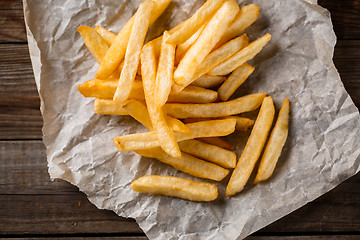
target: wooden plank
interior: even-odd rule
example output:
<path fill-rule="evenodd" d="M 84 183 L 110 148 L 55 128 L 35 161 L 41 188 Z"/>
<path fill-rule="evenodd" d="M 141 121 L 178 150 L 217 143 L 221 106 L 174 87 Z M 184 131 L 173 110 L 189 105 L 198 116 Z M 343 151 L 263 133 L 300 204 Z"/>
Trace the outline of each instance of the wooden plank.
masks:
<path fill-rule="evenodd" d="M 321 240 L 354 240 L 358 240 L 360 236 L 356 235 L 319 235 L 315 236 L 250 236 L 244 239 L 247 240 Z M 144 236 L 124 237 L 120 237 L 116 236 L 112 237 L 95 237 L 91 236 L 91 239 L 116 240 L 147 240 L 148 238 Z M 37 239 L 42 240 L 42 239 L 61 240 L 78 240 L 89 239 L 89 237 L 57 237 L 53 238 L 45 237 L 47 238 L 37 237 Z M 18 240 L 24 240 L 29 238 L 18 238 Z"/>
<path fill-rule="evenodd" d="M 40 102 L 38 93 L 36 87 L 27 45 L 11 44 L 0 44 L 0 129 L 0 139 L 42 139 L 42 134 L 41 130 L 42 126 L 42 119 L 39 108 L 40 108 Z"/>
<path fill-rule="evenodd" d="M 88 201 L 83 193 L 78 192 L 77 188 L 66 182 L 59 180 L 51 182 L 47 173 L 45 149 L 41 141 L 1 141 L 0 146 L 0 234 L 83 234 L 118 233 L 141 234 L 142 232 L 134 220 L 118 217 L 111 211 L 99 210 Z M 359 232 L 360 226 L 360 173 L 343 183 L 335 189 L 284 218 L 274 223 L 257 233 L 261 235 L 267 235 L 271 233 L 288 233 L 295 232 L 299 233 L 312 232 Z"/>
<path fill-rule="evenodd" d="M 26 45 L 10 44 L 0 44 L 0 135 L 0 139 L 42 139 L 42 134 L 41 130 L 42 126 L 42 120 L 39 109 L 40 103 L 35 83 L 30 60 L 28 50 Z M 349 93 L 358 108 L 360 107 L 360 40 L 351 40 L 347 41 L 339 41 L 335 49 L 334 61 L 339 71 L 346 89 Z"/>
<path fill-rule="evenodd" d="M 1 26 L 0 31 L 0 42 L 25 42 L 27 41 L 24 21 L 22 1 L 20 0 L 0 0 L 0 22 Z"/>
<path fill-rule="evenodd" d="M 78 191 L 78 188 L 64 181 L 58 180 L 52 182 L 47 172 L 47 166 L 45 148 L 41 141 L 10 142 L 0 142 L 0 210 L 1 214 L 0 223 L 0 233 L 5 234 L 17 234 L 30 233 L 34 234 L 91 233 L 104 233 L 108 232 L 117 233 L 143 233 L 134 220 L 118 217 L 114 212 L 103 210 L 99 210 L 89 202 L 84 194 Z"/>
<path fill-rule="evenodd" d="M 360 236 L 356 235 L 316 235 L 314 236 L 250 236 L 245 239 L 247 240 L 358 240 Z"/>
<path fill-rule="evenodd" d="M 340 74 L 343 83 L 346 89 L 357 107 L 360 108 L 360 40 L 348 40 L 346 41 L 338 41 L 335 48 L 334 57 L 334 62 Z"/>
<path fill-rule="evenodd" d="M 339 39 L 360 39 L 360 27 L 358 23 L 360 22 L 360 5 L 357 0 L 348 0 L 344 1 L 334 0 L 318 0 L 320 5 L 328 9 L 331 13 L 335 31 Z M 2 27 L 0 29 L 0 42 L 27 42 L 22 8 L 22 0 L 2 0 L 0 3 L 0 23 Z"/>
<path fill-rule="evenodd" d="M 318 4 L 322 6 L 330 11 L 333 24 L 338 39 L 346 39 L 353 40 L 355 39 L 360 40 L 360 5 L 358 0 L 341 0 L 343 1 L 335 0 L 318 0 Z"/>

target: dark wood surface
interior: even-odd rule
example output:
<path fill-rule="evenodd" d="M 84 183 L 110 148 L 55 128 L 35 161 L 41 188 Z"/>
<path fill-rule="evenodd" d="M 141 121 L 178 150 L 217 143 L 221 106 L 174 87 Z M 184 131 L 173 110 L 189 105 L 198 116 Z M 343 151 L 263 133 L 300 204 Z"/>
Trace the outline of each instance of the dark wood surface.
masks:
<path fill-rule="evenodd" d="M 0 173 L 0 238 L 14 237 L 24 239 L 32 238 L 49 239 L 92 239 L 97 238 L 131 240 L 146 238 L 134 220 L 118 217 L 112 212 L 98 209 L 89 202 L 84 194 L 80 193 L 77 188 L 64 181 L 57 180 L 52 182 L 48 177 L 45 149 L 41 141 L 42 120 L 39 109 L 40 102 L 36 88 L 27 46 L 21 0 L 0 0 L 0 7 Z M 351 240 L 360 239 L 360 174 L 357 174 L 326 194 L 296 211 L 248 237 L 249 240 L 268 239 L 296 240 L 305 239 L 347 239 Z M 319 0 L 319 4 L 330 10 L 338 40 L 335 50 L 334 60 L 347 90 L 358 108 L 360 107 L 360 0 Z"/>

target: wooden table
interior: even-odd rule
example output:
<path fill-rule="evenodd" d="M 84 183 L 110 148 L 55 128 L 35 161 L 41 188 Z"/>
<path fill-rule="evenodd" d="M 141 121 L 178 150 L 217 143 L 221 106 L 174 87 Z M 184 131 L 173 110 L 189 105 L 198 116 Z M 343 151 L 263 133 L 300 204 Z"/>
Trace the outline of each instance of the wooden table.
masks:
<path fill-rule="evenodd" d="M 112 212 L 98 209 L 89 202 L 83 193 L 67 182 L 58 180 L 51 182 L 48 175 L 45 148 L 42 143 L 42 119 L 39 109 L 39 101 L 28 51 L 21 0 L 0 0 L 0 9 L 0 141 L 0 238 L 14 237 L 19 238 L 59 238 L 82 239 L 86 238 L 131 239 L 147 239 L 134 220 L 118 217 Z M 252 235 L 247 239 L 360 239 L 360 174 L 357 174 L 328 193 L 287 216 Z M 358 108 L 360 107 L 360 0 L 319 0 L 320 4 L 330 10 L 338 40 L 336 47 L 334 60 L 346 88 Z"/>

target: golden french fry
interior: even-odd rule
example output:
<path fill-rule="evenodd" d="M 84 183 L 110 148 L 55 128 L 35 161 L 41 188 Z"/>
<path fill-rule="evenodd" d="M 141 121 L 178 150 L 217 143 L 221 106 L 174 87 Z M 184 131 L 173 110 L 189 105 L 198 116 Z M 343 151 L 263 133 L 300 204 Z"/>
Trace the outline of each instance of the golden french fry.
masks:
<path fill-rule="evenodd" d="M 101 35 L 101 36 L 108 44 L 110 46 L 114 43 L 116 38 L 116 34 L 115 34 L 112 32 L 108 30 L 103 27 L 99 26 L 96 26 L 95 29 L 95 31 Z"/>
<path fill-rule="evenodd" d="M 172 91 L 169 96 L 168 101 L 170 103 L 207 103 L 214 102 L 217 98 L 218 95 L 216 91 L 211 90 L 196 86 L 189 86 L 185 88 L 180 92 L 176 92 Z"/>
<path fill-rule="evenodd" d="M 198 182 L 181 178 L 165 176 L 146 175 L 136 180 L 131 183 L 131 187 L 134 191 L 143 193 L 147 193 L 158 194 L 175 197 L 187 200 L 196 201 L 212 201 L 216 199 L 218 195 L 217 187 L 213 184 Z"/>
<path fill-rule="evenodd" d="M 94 97 L 104 99 L 112 99 L 116 90 L 117 85 L 118 83 L 118 79 L 112 78 L 104 80 L 96 79 L 94 79 L 90 80 L 78 86 L 78 89 L 81 94 L 85 97 Z M 144 94 L 143 90 L 142 81 L 138 80 L 135 80 L 132 86 L 132 87 L 129 98 L 131 99 L 144 100 Z"/>
<path fill-rule="evenodd" d="M 175 137 L 177 142 L 185 140 L 204 137 L 225 136 L 235 131 L 236 119 L 225 119 L 223 120 L 216 120 L 199 122 L 195 123 L 187 124 L 185 125 L 192 131 L 189 133 L 175 132 Z M 115 137 L 113 140 L 118 150 L 121 151 L 135 150 L 152 148 L 160 146 L 156 132 L 149 132 L 145 133 L 141 133 L 128 135 L 119 137 Z"/>
<path fill-rule="evenodd" d="M 260 155 L 267 138 L 269 132 L 271 127 L 274 116 L 275 111 L 272 99 L 271 97 L 266 97 L 263 102 L 259 113 L 252 131 L 235 169 L 234 170 L 227 186 L 226 192 L 226 196 L 231 196 L 239 192 L 243 189 L 251 174 Z"/>
<path fill-rule="evenodd" d="M 249 127 L 250 127 L 253 125 L 254 121 L 250 119 L 238 116 L 225 116 L 227 117 L 211 118 L 188 118 L 184 119 L 184 123 L 191 123 L 195 122 L 212 120 L 221 119 L 233 118 L 236 119 L 236 125 L 235 129 L 239 131 L 247 131 Z"/>
<path fill-rule="evenodd" d="M 152 40 L 150 41 L 154 44 L 155 54 L 156 58 L 158 59 L 160 55 L 160 52 L 162 40 L 163 35 L 159 36 L 159 37 Z M 186 21 L 185 21 L 181 23 L 169 30 L 168 32 L 171 34 L 178 30 L 179 29 L 184 25 Z"/>
<path fill-rule="evenodd" d="M 209 0 L 203 4 L 195 13 L 192 17 L 186 20 L 182 26 L 182 27 L 173 33 L 171 35 L 167 42 L 170 43 L 177 45 L 183 43 L 192 36 L 207 22 L 211 19 L 211 18 L 221 7 L 224 4 L 225 0 Z"/>
<path fill-rule="evenodd" d="M 121 108 L 117 108 L 115 109 L 122 109 L 127 112 L 127 114 L 120 114 L 123 115 L 129 115 L 146 127 L 149 131 L 153 131 L 151 120 L 146 105 L 142 102 L 135 100 L 128 100 L 125 105 Z M 171 129 L 175 131 L 183 132 L 187 133 L 191 132 L 189 128 L 183 123 L 181 121 L 170 116 L 166 116 L 166 120 Z M 101 104 L 103 104 L 108 108 L 110 107 L 108 106 L 116 106 L 113 104 L 107 104 L 109 100 L 103 100 Z M 108 109 L 107 109 L 106 114 L 115 115 L 119 115 L 115 113 L 117 113 L 120 111 L 112 112 L 111 113 L 111 109 Z M 106 111 L 102 110 L 100 105 L 97 106 L 97 111 L 104 112 Z M 123 113 L 122 110 L 121 111 L 120 113 Z"/>
<path fill-rule="evenodd" d="M 171 88 L 172 78 L 171 80 L 175 48 L 172 46 L 168 46 L 164 43 L 168 36 L 165 32 L 163 44 L 161 48 L 161 54 L 157 76 L 155 76 L 156 70 L 156 59 L 154 46 L 151 42 L 145 45 L 142 51 L 141 56 L 143 79 L 143 84 L 146 102 L 148 107 L 148 110 L 152 125 L 158 137 L 158 141 L 161 147 L 165 152 L 174 157 L 179 158 L 182 156 L 173 132 L 166 120 L 166 115 L 163 111 L 162 102 L 157 102 L 157 94 L 162 94 L 160 101 L 166 101 Z M 163 83 L 169 86 L 162 89 L 161 86 Z M 171 69 L 167 69 L 168 65 Z"/>
<path fill-rule="evenodd" d="M 181 151 L 211 162 L 219 165 L 226 168 L 234 168 L 236 164 L 236 154 L 230 151 L 224 149 L 217 146 L 208 144 L 200 141 L 194 140 L 184 140 L 186 141 L 179 142 L 179 146 L 181 150 Z"/>
<path fill-rule="evenodd" d="M 260 8 L 258 5 L 254 4 L 250 4 L 242 7 L 230 26 L 227 30 L 224 35 L 214 48 L 217 48 L 221 46 L 225 43 L 237 36 L 241 34 L 245 29 L 255 22 L 260 14 Z"/>
<path fill-rule="evenodd" d="M 248 38 L 246 34 L 243 35 L 230 41 L 219 48 L 210 53 L 204 60 L 196 71 L 194 76 L 192 80 L 189 82 L 191 83 L 193 82 L 218 65 L 228 59 L 233 55 L 248 45 Z M 176 85 L 173 87 L 174 91 L 181 91 L 187 85 Z"/>
<path fill-rule="evenodd" d="M 155 133 L 156 131 L 157 137 L 158 135 L 157 140 L 163 150 L 168 154 L 176 158 L 180 158 L 181 157 L 181 153 L 177 143 L 177 141 L 174 135 L 175 135 L 171 128 L 169 126 L 166 120 L 166 116 L 163 110 L 159 105 L 155 105 L 155 107 L 152 111 L 150 107 L 149 106 L 149 110 L 150 118 L 152 122 Z"/>
<path fill-rule="evenodd" d="M 281 108 L 275 125 L 272 131 L 260 163 L 256 177 L 254 181 L 255 184 L 259 182 L 267 180 L 272 174 L 275 168 L 277 162 L 281 154 L 282 149 L 285 144 L 288 135 L 289 121 L 289 100 L 286 98 Z"/>
<path fill-rule="evenodd" d="M 101 63 L 97 72 L 95 76 L 99 79 L 105 79 L 109 77 L 115 70 L 124 58 L 127 47 L 135 20 L 135 14 L 125 25 L 121 30 L 116 37 L 115 42 L 111 46 L 106 55 Z M 170 4 L 171 0 L 155 0 L 155 5 L 153 10 L 150 15 L 149 26 L 160 16 L 167 7 Z"/>
<path fill-rule="evenodd" d="M 109 48 L 109 46 L 107 43 L 93 28 L 85 26 L 79 26 L 77 30 L 81 35 L 86 46 L 94 57 L 98 63 L 100 63 L 105 55 Z"/>
<path fill-rule="evenodd" d="M 156 79 L 156 85 L 154 99 L 155 97 L 155 103 L 161 107 L 166 103 L 170 92 L 173 81 L 172 80 L 174 65 L 175 49 L 175 45 L 171 44 L 167 44 L 166 41 L 170 35 L 166 30 L 163 35 L 161 49 Z"/>
<path fill-rule="evenodd" d="M 202 160 L 190 155 L 186 153 L 182 153 L 180 159 L 172 157 L 165 153 L 161 148 L 157 147 L 158 148 L 154 148 L 142 150 L 136 150 L 135 152 L 142 156 L 151 158 L 155 158 L 164 163 L 168 164 L 177 169 L 181 171 L 189 174 L 196 177 L 204 178 L 213 180 L 217 181 L 221 181 L 225 177 L 228 175 L 229 171 L 221 167 L 211 163 Z"/>
<path fill-rule="evenodd" d="M 165 104 L 165 111 L 171 116 L 182 119 L 187 118 L 206 117 L 204 118 L 213 117 L 220 117 L 238 114 L 240 113 L 252 111 L 256 109 L 260 106 L 262 101 L 266 95 L 266 93 L 255 93 L 229 101 L 225 102 L 214 103 L 200 104 L 187 104 L 171 103 Z"/>
<path fill-rule="evenodd" d="M 140 58 L 141 58 L 141 69 L 143 81 L 143 85 L 145 97 L 146 102 L 148 107 L 153 106 L 154 106 L 155 102 L 155 96 L 156 80 L 157 66 L 157 62 L 155 54 L 155 45 L 153 41 L 152 41 L 144 45 L 144 46 L 142 50 Z"/>
<path fill-rule="evenodd" d="M 261 51 L 266 44 L 271 39 L 271 35 L 268 33 L 262 37 L 252 42 L 246 47 L 235 54 L 208 72 L 208 74 L 213 75 L 226 75 L 228 74 L 247 61 L 251 59 Z"/>
<path fill-rule="evenodd" d="M 134 81 L 139 64 L 140 56 L 141 51 L 149 25 L 149 23 L 151 12 L 154 6 L 154 2 L 152 0 L 148 0 L 142 3 L 141 3 L 135 15 L 135 18 L 126 50 L 124 66 L 121 73 L 117 88 L 114 95 L 113 100 L 118 104 L 123 104 L 129 97 L 133 82 Z"/>
<path fill-rule="evenodd" d="M 219 48 L 210 53 L 205 59 L 204 61 L 197 70 L 194 76 L 194 79 L 198 78 L 205 74 L 207 72 L 212 69 L 216 66 L 228 59 L 239 51 L 243 49 L 247 46 L 248 46 L 249 40 L 246 34 L 243 34 L 243 35 L 236 38 L 228 42 Z"/>
<path fill-rule="evenodd" d="M 124 105 L 122 108 L 126 111 L 127 111 L 129 115 L 139 122 L 150 131 L 152 131 L 152 125 L 148 111 L 148 110 L 145 104 L 141 102 L 134 100 L 128 100 Z"/>
<path fill-rule="evenodd" d="M 177 65 L 183 57 L 188 50 L 198 38 L 200 35 L 205 26 L 204 24 L 201 28 L 188 39 L 183 43 L 178 45 L 176 48 L 175 61 L 175 65 Z"/>
<path fill-rule="evenodd" d="M 117 71 L 121 73 L 122 70 L 124 66 L 125 62 L 126 61 L 122 61 L 119 65 L 117 69 Z M 137 75 L 140 75 L 141 77 L 141 64 L 139 61 L 139 65 L 137 71 Z"/>
<path fill-rule="evenodd" d="M 161 36 L 150 41 L 149 43 L 151 42 L 154 46 L 155 55 L 156 59 L 159 59 L 160 55 L 161 48 L 162 38 L 162 34 Z"/>
<path fill-rule="evenodd" d="M 218 94 L 220 99 L 223 101 L 227 101 L 231 96 L 246 79 L 251 75 L 255 68 L 250 65 L 246 63 L 244 63 L 234 70 L 224 83 L 222 84 L 218 90 Z"/>
<path fill-rule="evenodd" d="M 195 81 L 191 83 L 191 85 L 196 86 L 202 87 L 205 88 L 213 88 L 218 86 L 226 80 L 226 77 L 222 76 L 221 76 L 203 75 L 195 80 Z"/>
<path fill-rule="evenodd" d="M 187 52 L 180 62 L 177 68 L 174 73 L 174 80 L 178 85 L 185 86 L 189 85 L 194 76 L 197 69 L 216 44 L 224 34 L 227 28 L 228 24 L 232 21 L 239 10 L 238 4 L 234 1 L 230 0 L 225 2 L 218 10 L 209 21 L 206 25 L 204 29 L 201 33 L 199 37 L 196 41 Z"/>
<path fill-rule="evenodd" d="M 96 98 L 94 102 L 94 111 L 96 114 L 113 115 L 129 115 L 128 112 L 121 107 L 120 108 L 115 105 L 114 105 L 112 100 L 108 100 Z"/>
<path fill-rule="evenodd" d="M 229 150 L 234 150 L 235 148 L 232 144 L 228 142 L 224 139 L 219 137 L 205 137 L 203 138 L 199 138 L 196 140 L 202 141 L 202 142 L 217 146 L 221 148 L 223 148 Z"/>
<path fill-rule="evenodd" d="M 178 119 L 172 117 L 168 115 L 166 116 L 166 120 L 171 129 L 173 129 L 173 131 L 175 131 L 187 133 L 191 133 L 191 131 L 183 122 Z"/>
<path fill-rule="evenodd" d="M 235 129 L 238 131 L 247 131 L 249 128 L 250 127 L 254 124 L 254 121 L 250 119 L 238 116 L 230 116 L 228 117 L 224 117 L 227 118 L 235 118 L 236 120 L 236 125 Z"/>
<path fill-rule="evenodd" d="M 85 26 L 81 26 L 77 29 L 81 35 L 83 39 L 85 44 L 92 54 L 97 61 L 97 62 L 101 64 L 102 59 L 103 59 L 107 52 L 109 48 L 109 44 L 103 39 L 101 35 L 99 35 L 97 31 L 92 28 Z M 118 71 L 114 71 L 109 77 L 110 78 L 117 78 L 120 76 Z"/>
<path fill-rule="evenodd" d="M 112 99 L 114 95 L 118 83 L 118 79 L 111 78 L 106 80 L 94 79 L 90 80 L 78 86 L 79 92 L 85 97 L 95 97 L 105 99 Z M 184 90 L 178 93 L 170 92 L 168 102 L 181 103 L 207 103 L 215 101 L 217 98 L 217 92 L 212 90 L 194 86 L 185 87 Z M 129 99 L 144 100 L 143 84 L 140 77 L 138 75 L 133 84 L 130 94 Z"/>

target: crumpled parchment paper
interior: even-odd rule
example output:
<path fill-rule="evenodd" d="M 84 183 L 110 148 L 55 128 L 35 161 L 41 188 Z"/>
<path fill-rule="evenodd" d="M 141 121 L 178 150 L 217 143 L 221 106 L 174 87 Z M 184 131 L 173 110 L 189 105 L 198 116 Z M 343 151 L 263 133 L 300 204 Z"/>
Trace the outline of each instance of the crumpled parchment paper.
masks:
<path fill-rule="evenodd" d="M 289 137 L 274 174 L 270 181 L 255 185 L 249 184 L 244 191 L 231 198 L 224 198 L 224 192 L 228 178 L 218 184 L 220 196 L 216 201 L 208 203 L 198 203 L 167 197 L 133 192 L 130 187 L 131 181 L 146 174 L 170 175 L 199 180 L 152 159 L 143 158 L 131 152 L 118 153 L 112 141 L 113 137 L 144 131 L 142 126 L 129 117 L 96 115 L 93 111 L 93 99 L 85 98 L 77 91 L 77 86 L 93 77 L 98 66 L 90 54 L 76 30 L 79 25 L 97 26 L 101 25 L 117 33 L 135 11 L 141 1 L 115 0 L 24 0 L 24 10 L 30 51 L 36 82 L 41 100 L 41 109 L 44 119 L 43 140 L 47 148 L 48 166 L 50 177 L 63 179 L 79 187 L 97 207 L 112 210 L 121 216 L 134 218 L 150 239 L 240 239 L 282 217 L 327 192 L 360 170 L 359 112 L 346 92 L 332 61 L 334 47 L 336 40 L 328 11 L 318 6 L 314 0 L 265 0 L 241 1 L 240 4 L 257 3 L 261 8 L 261 17 L 247 32 L 251 41 L 268 32 L 272 34 L 272 40 L 251 63 L 257 68 L 236 95 L 265 91 L 273 97 L 278 110 L 285 96 L 289 98 L 291 105 L 291 117 Z M 204 1 L 174 0 L 166 11 L 151 29 L 148 38 L 152 38 L 189 17 Z M 249 133 L 236 132 L 228 138 L 236 145 L 236 154 L 240 154 Z"/>

